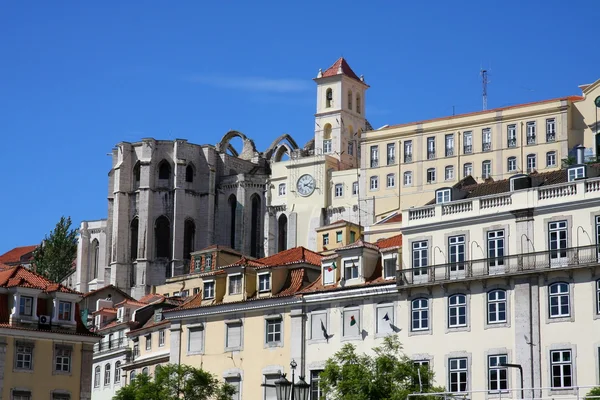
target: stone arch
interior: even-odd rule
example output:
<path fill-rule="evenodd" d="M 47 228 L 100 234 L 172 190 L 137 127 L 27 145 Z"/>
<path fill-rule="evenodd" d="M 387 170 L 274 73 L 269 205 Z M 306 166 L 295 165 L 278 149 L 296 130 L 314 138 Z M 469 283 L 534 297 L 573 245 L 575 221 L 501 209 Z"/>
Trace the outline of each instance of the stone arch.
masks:
<path fill-rule="evenodd" d="M 284 133 L 272 142 L 265 152 L 265 158 L 270 161 L 272 157 L 279 152 L 280 152 L 282 147 L 287 149 L 288 155 L 292 156 L 291 155 L 293 150 L 298 150 L 299 147 L 293 138 L 288 134 Z M 280 161 L 281 157 L 279 157 L 279 160 L 275 159 L 275 161 Z M 283 152 L 279 155 L 282 156 Z"/>
<path fill-rule="evenodd" d="M 292 152 L 291 148 L 286 144 L 282 144 L 276 148 L 273 154 L 271 159 L 276 162 L 280 162 L 285 154 L 287 154 L 291 159 Z"/>
<path fill-rule="evenodd" d="M 278 232 L 277 251 L 279 252 L 287 250 L 288 225 L 288 219 L 285 214 L 281 214 L 278 219 L 277 224 L 278 222 Z"/>
<path fill-rule="evenodd" d="M 256 152 L 256 147 L 253 140 L 248 138 L 242 133 L 238 131 L 232 130 L 225 134 L 221 140 L 216 147 L 217 151 L 224 153 L 228 150 L 235 156 L 245 160 L 249 160 L 253 158 Z M 243 143 L 242 153 L 237 155 L 237 151 L 230 145 L 230 142 L 234 137 L 238 137 L 242 139 Z"/>

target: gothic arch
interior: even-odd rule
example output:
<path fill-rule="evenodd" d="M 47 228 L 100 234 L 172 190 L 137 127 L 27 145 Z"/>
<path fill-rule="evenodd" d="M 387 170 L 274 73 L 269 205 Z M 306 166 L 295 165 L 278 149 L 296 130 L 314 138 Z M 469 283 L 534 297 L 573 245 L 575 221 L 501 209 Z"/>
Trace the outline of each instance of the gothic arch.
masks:
<path fill-rule="evenodd" d="M 288 219 L 285 214 L 281 214 L 278 219 L 278 232 L 277 251 L 279 252 L 287 250 L 288 225 Z"/>
<path fill-rule="evenodd" d="M 282 144 L 276 148 L 273 154 L 270 158 L 273 161 L 277 162 L 281 161 L 284 155 L 287 154 L 291 159 L 292 149 L 286 144 Z"/>
<path fill-rule="evenodd" d="M 280 151 L 280 149 L 283 145 L 288 151 L 288 155 L 291 155 L 291 150 L 295 150 L 300 149 L 295 141 L 289 134 L 285 133 L 280 136 L 272 142 L 265 152 L 265 159 L 270 160 L 273 156 L 273 155 Z M 278 159 L 274 161 L 279 161 Z"/>
<path fill-rule="evenodd" d="M 246 160 L 253 158 L 256 152 L 256 147 L 253 141 L 247 137 L 242 133 L 238 131 L 233 130 L 226 133 L 216 147 L 218 151 L 224 153 L 228 150 L 234 149 L 230 144 L 231 139 L 235 137 L 241 138 L 243 142 L 243 146 L 241 155 L 238 155 L 236 151 L 232 151 L 233 155 Z"/>
<path fill-rule="evenodd" d="M 191 260 L 191 253 L 195 250 L 194 247 L 195 243 L 196 227 L 194 221 L 189 218 L 184 221 L 184 232 L 183 255 L 183 260 Z"/>
<path fill-rule="evenodd" d="M 260 197 L 258 194 L 254 194 L 250 197 L 251 211 L 251 225 L 250 248 L 250 254 L 252 257 L 259 258 L 261 255 L 260 246 L 262 243 L 262 237 L 261 233 L 262 229 L 261 219 L 262 213 L 262 202 Z"/>
<path fill-rule="evenodd" d="M 171 238 L 171 227 L 170 222 L 166 216 L 162 215 L 156 219 L 155 224 L 155 254 L 156 258 L 170 258 Z"/>

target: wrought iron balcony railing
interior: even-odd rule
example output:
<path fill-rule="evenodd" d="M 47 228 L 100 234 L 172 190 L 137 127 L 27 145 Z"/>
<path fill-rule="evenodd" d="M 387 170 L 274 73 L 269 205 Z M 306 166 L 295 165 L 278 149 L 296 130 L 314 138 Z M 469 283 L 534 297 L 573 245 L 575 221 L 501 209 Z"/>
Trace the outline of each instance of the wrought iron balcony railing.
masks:
<path fill-rule="evenodd" d="M 433 151 L 429 150 L 427 154 L 428 159 L 435 159 L 435 151 Z"/>
<path fill-rule="evenodd" d="M 527 138 L 527 145 L 532 145 L 536 143 L 536 136 L 534 135 L 528 135 Z"/>
<path fill-rule="evenodd" d="M 128 342 L 127 338 L 123 337 L 107 341 L 103 341 L 99 342 L 94 345 L 93 350 L 94 354 L 99 354 L 126 348 L 128 347 Z"/>
<path fill-rule="evenodd" d="M 555 142 L 556 138 L 556 137 L 555 133 L 548 133 L 546 136 L 546 141 L 549 142 Z"/>
<path fill-rule="evenodd" d="M 473 146 L 471 145 L 464 145 L 463 148 L 463 153 L 466 154 L 471 154 L 473 151 Z"/>
<path fill-rule="evenodd" d="M 453 156 L 454 154 L 454 149 L 453 147 L 449 147 L 445 149 L 445 153 L 446 157 Z"/>
<path fill-rule="evenodd" d="M 408 153 L 404 155 L 404 161 L 405 163 L 409 163 L 413 161 L 412 153 Z"/>
<path fill-rule="evenodd" d="M 491 151 L 492 146 L 491 143 L 492 142 L 483 142 L 482 147 L 482 151 Z"/>
<path fill-rule="evenodd" d="M 509 138 L 508 141 L 508 147 L 511 148 L 516 147 L 517 143 L 517 142 L 516 138 Z"/>

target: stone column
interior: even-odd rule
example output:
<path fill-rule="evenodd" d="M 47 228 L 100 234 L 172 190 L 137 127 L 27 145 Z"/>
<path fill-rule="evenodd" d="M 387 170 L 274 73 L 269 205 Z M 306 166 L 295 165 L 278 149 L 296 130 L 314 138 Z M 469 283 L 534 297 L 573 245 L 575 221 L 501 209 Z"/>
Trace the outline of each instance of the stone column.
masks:
<path fill-rule="evenodd" d="M 307 368 L 306 370 L 305 349 L 306 325 L 305 320 L 306 316 L 302 307 L 292 309 L 290 312 L 291 324 L 290 355 L 290 361 L 295 360 L 298 365 L 298 376 L 306 376 Z"/>
<path fill-rule="evenodd" d="M 172 321 L 170 329 L 170 363 L 175 364 L 180 364 L 181 360 L 181 339 L 182 329 L 180 321 Z"/>
<path fill-rule="evenodd" d="M 89 266 L 89 241 L 88 222 L 82 221 L 80 228 L 77 249 L 76 285 L 76 289 L 79 291 L 84 293 L 88 291 L 88 286 L 89 278 L 88 274 Z"/>
<path fill-rule="evenodd" d="M 291 212 L 288 216 L 288 225 L 287 240 L 288 242 L 287 245 L 288 250 L 297 246 L 297 212 Z"/>

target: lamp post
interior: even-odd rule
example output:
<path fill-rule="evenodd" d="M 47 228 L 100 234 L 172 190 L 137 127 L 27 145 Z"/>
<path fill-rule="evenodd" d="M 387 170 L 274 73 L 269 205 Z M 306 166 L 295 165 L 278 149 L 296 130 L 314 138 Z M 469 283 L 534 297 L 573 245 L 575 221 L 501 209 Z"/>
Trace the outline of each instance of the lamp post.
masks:
<path fill-rule="evenodd" d="M 520 374 L 521 392 L 521 399 L 524 399 L 524 386 L 523 369 L 521 365 L 519 364 L 504 363 L 500 364 L 500 366 L 508 368 L 516 368 L 518 369 Z"/>
<path fill-rule="evenodd" d="M 292 373 L 292 380 L 291 382 L 286 379 L 286 374 L 284 374 L 274 383 L 276 391 L 277 400 L 308 400 L 310 385 L 305 382 L 304 377 L 300 376 L 298 382 L 294 382 L 295 378 L 295 370 L 298 364 L 292 359 L 290 366 Z"/>

